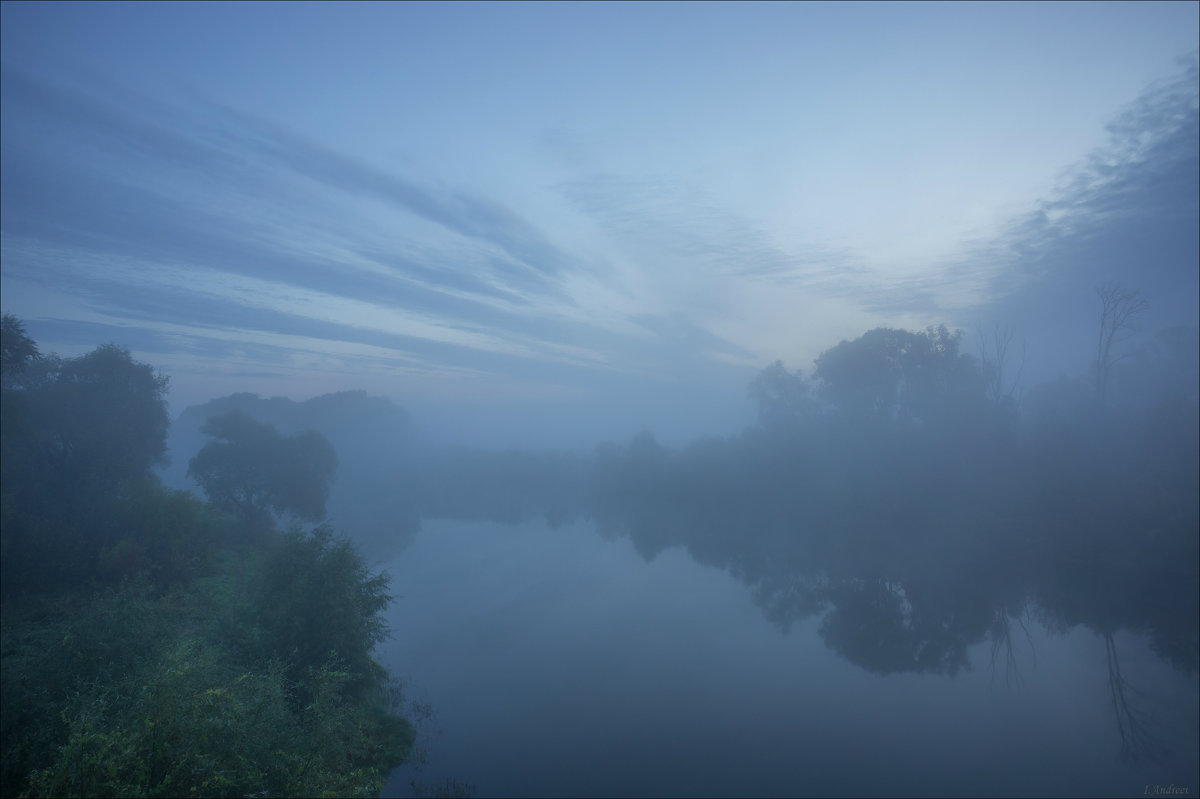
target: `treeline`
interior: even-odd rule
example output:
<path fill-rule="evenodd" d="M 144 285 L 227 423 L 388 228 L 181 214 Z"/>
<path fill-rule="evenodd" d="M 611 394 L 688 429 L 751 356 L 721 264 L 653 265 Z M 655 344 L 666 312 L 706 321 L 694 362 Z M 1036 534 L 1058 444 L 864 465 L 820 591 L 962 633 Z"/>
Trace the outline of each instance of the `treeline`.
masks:
<path fill-rule="evenodd" d="M 737 436 L 703 439 L 681 449 L 663 447 L 646 431 L 624 445 L 606 444 L 589 456 L 555 453 L 461 451 L 430 460 L 421 472 L 397 469 L 390 483 L 415 499 L 417 516 L 519 520 L 542 515 L 553 524 L 579 517 L 594 519 L 608 536 L 626 535 L 647 561 L 668 547 L 684 547 L 696 561 L 728 570 L 749 587 L 766 615 L 783 628 L 814 615 L 828 646 L 870 671 L 954 673 L 969 666 L 968 649 L 991 641 L 996 664 L 1014 678 L 1013 632 L 1032 619 L 1055 631 L 1084 625 L 1106 638 L 1121 629 L 1146 634 L 1156 654 L 1188 673 L 1198 669 L 1199 512 L 1197 334 L 1194 329 L 1164 329 L 1135 351 L 1104 349 L 1115 331 L 1102 331 L 1101 361 L 1080 377 L 1062 377 L 1017 396 L 1019 362 L 1008 334 L 998 333 L 980 359 L 962 351 L 962 336 L 940 327 L 918 332 L 881 328 L 822 352 L 810 377 L 773 363 L 750 386 L 760 422 Z"/>
<path fill-rule="evenodd" d="M 1011 630 L 1032 616 L 1054 630 L 1086 625 L 1103 636 L 1124 629 L 1147 634 L 1157 654 L 1189 673 L 1197 670 L 1198 445 L 1195 332 L 1166 331 L 1146 350 L 1115 367 L 1106 403 L 1100 402 L 1093 379 L 1063 380 L 1034 389 L 1021 405 L 1007 395 L 988 397 L 983 364 L 959 351 L 959 339 L 940 328 L 921 333 L 879 329 L 821 354 L 812 381 L 777 364 L 762 372 L 751 389 L 759 405 L 761 423 L 738 437 L 702 441 L 677 451 L 658 446 L 648 434 L 598 453 L 590 513 L 610 528 L 626 531 L 647 560 L 670 545 L 684 547 L 698 561 L 727 569 L 750 587 L 766 615 L 783 627 L 817 614 L 825 643 L 850 660 L 874 672 L 920 671 L 951 674 L 968 665 L 967 648 L 989 639 L 1010 654 Z"/>
<path fill-rule="evenodd" d="M 164 460 L 168 420 L 165 403 L 166 379 L 116 345 L 106 345 L 76 359 L 42 355 L 16 318 L 3 316 L 0 481 L 3 670 L 0 793 L 6 796 L 128 795 L 132 796 L 377 795 L 390 769 L 407 758 L 414 730 L 398 713 L 400 691 L 370 653 L 387 632 L 381 615 L 390 601 L 387 576 L 370 573 L 354 546 L 327 526 L 279 528 L 284 520 L 320 520 L 336 461 L 331 445 L 317 434 L 287 436 L 245 417 L 224 416 L 207 430 L 212 438 L 191 465 L 211 501 L 164 487 L 151 471 Z M 242 462 L 251 450 L 266 461 Z"/>
<path fill-rule="evenodd" d="M 421 478 L 398 471 L 396 483 L 420 485 L 421 515 L 515 521 L 543 514 L 552 525 L 575 518 L 591 519 L 609 537 L 627 536 L 647 562 L 669 547 L 684 548 L 695 561 L 728 571 L 747 586 L 766 617 L 783 629 L 809 618 L 828 647 L 859 667 L 881 675 L 908 672 L 952 675 L 973 667 L 971 652 L 981 644 L 989 651 L 991 672 L 1011 685 L 1036 658 L 1028 625 L 1036 623 L 1055 634 L 1082 626 L 1104 639 L 1110 690 L 1097 699 L 1111 705 L 1124 759 L 1151 762 L 1165 753 L 1140 694 L 1121 671 L 1116 632 L 1144 635 L 1155 655 L 1192 675 L 1200 662 L 1200 410 L 1196 329 L 1166 328 L 1134 352 L 1098 347 L 1102 360 L 1083 376 L 1059 378 L 1017 397 L 1019 359 L 1005 357 L 1012 336 L 1001 331 L 981 359 L 961 352 L 961 336 L 940 327 L 918 332 L 880 328 L 821 353 L 811 378 L 777 363 L 762 371 L 749 387 L 760 421 L 738 436 L 702 439 L 678 450 L 662 446 L 646 431 L 624 445 L 606 444 L 589 457 L 566 454 L 460 452 Z"/>
<path fill-rule="evenodd" d="M 1014 678 L 1013 631 L 1034 620 L 1061 632 L 1082 625 L 1107 638 L 1122 629 L 1146 635 L 1156 654 L 1186 672 L 1198 670 L 1200 525 L 1197 330 L 1165 328 L 1135 349 L 1119 347 L 1124 330 L 1113 324 L 1141 306 L 1137 295 L 1109 285 L 1100 290 L 1104 308 L 1095 361 L 1087 372 L 1019 391 L 1021 363 L 1010 332 L 999 330 L 981 346 L 980 358 L 964 353 L 962 336 L 940 327 L 918 332 L 880 328 L 824 351 L 809 376 L 773 363 L 748 388 L 759 412 L 758 423 L 736 436 L 704 439 L 678 449 L 660 446 L 648 431 L 623 444 L 605 444 L 591 454 L 418 449 L 393 411 L 374 414 L 400 422 L 363 431 L 357 444 L 342 449 L 364 478 L 337 485 L 335 493 L 379 534 L 405 542 L 424 518 L 482 518 L 509 523 L 542 515 L 552 526 L 578 518 L 594 520 L 606 536 L 627 536 L 647 561 L 668 547 L 683 547 L 699 562 L 727 570 L 747 585 L 766 616 L 782 628 L 812 617 L 829 647 L 870 671 L 954 673 L 970 666 L 969 649 L 990 641 L 997 666 Z M 197 421 L 234 405 L 264 419 L 310 418 L 338 407 L 353 419 L 366 396 L 348 393 L 295 404 L 240 395 L 193 410 Z"/>
<path fill-rule="evenodd" d="M 1155 655 L 1190 675 L 1200 662 L 1200 488 L 1196 330 L 1164 329 L 1140 350 L 1112 360 L 1105 371 L 1039 385 L 1019 401 L 993 378 L 1004 365 L 961 353 L 960 338 L 939 328 L 920 333 L 878 328 L 821 354 L 811 380 L 776 363 L 760 374 L 750 388 L 760 410 L 760 423 L 737 437 L 699 441 L 679 451 L 659 446 L 648 433 L 597 453 L 587 513 L 613 534 L 626 534 L 647 561 L 669 546 L 682 547 L 698 562 L 725 569 L 748 586 L 766 617 L 782 628 L 812 617 L 825 644 L 847 660 L 877 674 L 910 672 L 952 675 L 971 666 L 972 648 L 990 649 L 992 673 L 1013 684 L 1036 658 L 1028 626 L 1035 621 L 1054 634 L 1082 626 L 1104 639 L 1109 691 L 1096 699 L 1111 705 L 1123 759 L 1152 762 L 1166 754 L 1141 693 L 1121 671 L 1116 632 L 1144 635 Z"/>

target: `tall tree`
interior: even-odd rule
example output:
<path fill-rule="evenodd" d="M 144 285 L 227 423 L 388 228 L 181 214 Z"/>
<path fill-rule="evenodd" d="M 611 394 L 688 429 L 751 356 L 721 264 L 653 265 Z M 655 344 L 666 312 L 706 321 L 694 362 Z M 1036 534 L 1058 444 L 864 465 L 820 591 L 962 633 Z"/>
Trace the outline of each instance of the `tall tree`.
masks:
<path fill-rule="evenodd" d="M 0 375 L 6 380 L 25 371 L 26 367 L 40 357 L 36 344 L 26 333 L 22 322 L 13 314 L 4 314 L 0 323 Z"/>
<path fill-rule="evenodd" d="M 5 370 L 2 410 L 0 481 L 4 590 L 65 585 L 94 574 L 96 557 L 121 532 L 109 525 L 113 503 L 127 497 L 137 484 L 153 479 L 151 467 L 164 461 L 169 420 L 164 396 L 169 382 L 149 365 L 134 361 L 128 349 L 108 343 L 78 358 L 34 357 L 36 347 L 14 320 L 5 319 Z"/>
<path fill-rule="evenodd" d="M 141 477 L 165 460 L 167 431 L 169 423 L 165 397 L 169 380 L 147 364 L 136 362 L 127 348 L 107 343 L 84 355 L 66 359 L 51 355 L 33 360 L 27 357 L 19 385 L 9 391 L 23 398 L 28 414 L 27 440 L 22 443 L 35 452 L 42 478 L 56 482 L 58 489 L 76 491 L 84 486 L 107 493 L 124 480 Z"/>
<path fill-rule="evenodd" d="M 981 329 L 978 333 L 980 348 L 980 361 L 987 399 L 995 406 L 1014 403 L 1026 362 L 1026 344 L 1022 341 L 1020 361 L 1017 365 L 1016 374 L 1009 380 L 1006 373 L 1009 367 L 1010 348 L 1015 334 L 1012 326 L 996 324 L 993 330 L 992 340 L 990 346 Z"/>
<path fill-rule="evenodd" d="M 1097 356 L 1095 370 L 1095 388 L 1097 398 L 1101 406 L 1106 404 L 1113 365 L 1124 356 L 1114 352 L 1114 346 L 1127 338 L 1136 328 L 1136 318 L 1148 309 L 1148 302 L 1136 291 L 1129 290 L 1117 283 L 1109 282 L 1097 287 L 1096 291 L 1101 302 Z"/>

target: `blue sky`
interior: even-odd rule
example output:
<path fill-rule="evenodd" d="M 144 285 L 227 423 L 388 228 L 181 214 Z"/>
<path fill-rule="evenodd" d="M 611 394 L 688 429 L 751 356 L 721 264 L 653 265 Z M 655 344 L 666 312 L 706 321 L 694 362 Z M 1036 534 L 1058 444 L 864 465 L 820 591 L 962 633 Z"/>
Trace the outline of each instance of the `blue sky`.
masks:
<path fill-rule="evenodd" d="M 298 398 L 361 387 L 417 410 L 533 408 L 538 422 L 573 429 L 572 412 L 613 419 L 601 434 L 643 425 L 681 435 L 742 417 L 746 381 L 775 358 L 807 371 L 818 352 L 879 325 L 919 328 L 940 322 L 969 331 L 1007 321 L 1028 338 L 1034 375 L 1083 368 L 1094 330 L 1095 283 L 1116 278 L 1148 295 L 1157 324 L 1197 324 L 1197 3 L 935 4 L 449 4 L 3 3 L 1 290 L 4 310 L 19 315 L 44 349 L 72 355 L 111 339 L 171 376 L 173 409 L 239 390 Z"/>

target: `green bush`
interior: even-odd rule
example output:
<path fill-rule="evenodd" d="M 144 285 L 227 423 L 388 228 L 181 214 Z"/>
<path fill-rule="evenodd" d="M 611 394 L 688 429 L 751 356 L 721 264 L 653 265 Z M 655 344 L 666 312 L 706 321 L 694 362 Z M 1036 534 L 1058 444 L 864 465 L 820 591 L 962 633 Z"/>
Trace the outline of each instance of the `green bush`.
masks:
<path fill-rule="evenodd" d="M 282 663 L 271 662 L 264 673 L 237 673 L 215 652 L 192 640 L 183 640 L 130 696 L 109 688 L 93 699 L 79 702 L 69 713 L 69 736 L 52 766 L 34 772 L 30 787 L 34 796 L 375 796 L 382 787 L 386 770 L 404 758 L 413 734 L 403 719 L 378 715 L 378 709 L 348 700 L 345 691 L 348 674 L 331 664 L 310 674 L 314 688 L 314 701 L 298 714 L 291 708 L 291 686 Z"/>
<path fill-rule="evenodd" d="M 331 657 L 345 664 L 351 687 L 358 688 L 371 684 L 378 668 L 370 658 L 372 648 L 389 634 L 381 613 L 392 600 L 388 592 L 390 578 L 383 574 L 372 575 L 351 541 L 335 535 L 331 528 L 323 525 L 308 532 L 294 529 L 278 537 L 265 556 L 246 574 L 247 603 L 243 606 L 241 632 L 249 652 L 259 659 L 277 658 L 294 667 L 293 678 L 303 682 L 312 670 L 322 668 Z"/>
<path fill-rule="evenodd" d="M 289 795 L 376 796 L 389 769 L 406 759 L 414 734 L 411 725 L 393 712 L 396 705 L 386 671 L 358 647 L 383 635 L 377 614 L 387 579 L 369 576 L 351 544 L 320 531 L 287 536 L 247 574 L 247 581 L 265 581 L 246 593 L 256 600 L 244 609 L 270 609 L 233 629 L 269 644 L 252 653 L 227 636 L 230 626 L 212 621 L 237 601 L 235 574 L 226 573 L 191 583 L 187 589 L 160 596 L 143 579 L 86 599 L 43 598 L 5 604 L 3 630 L 3 794 L 45 796 L 200 796 Z M 333 653 L 315 665 L 294 658 L 309 651 L 290 638 L 307 629 L 294 618 L 314 609 L 343 625 L 320 644 Z M 299 579 L 330 579 L 331 592 L 293 590 L 272 597 L 266 572 L 290 563 Z M 376 608 L 369 623 L 353 623 L 354 608 Z M 300 600 L 313 594 L 323 598 L 315 605 Z M 236 558 L 225 568 L 236 572 Z"/>

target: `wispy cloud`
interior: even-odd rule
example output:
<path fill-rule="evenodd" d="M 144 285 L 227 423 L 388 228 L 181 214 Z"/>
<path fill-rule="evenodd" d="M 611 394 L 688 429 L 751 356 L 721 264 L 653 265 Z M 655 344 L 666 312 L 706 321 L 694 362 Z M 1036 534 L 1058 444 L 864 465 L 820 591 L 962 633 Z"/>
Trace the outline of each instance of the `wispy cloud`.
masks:
<path fill-rule="evenodd" d="M 303 328 L 335 324 L 350 341 L 387 340 L 409 351 L 440 347 L 439 356 L 455 361 L 445 346 L 544 362 L 612 368 L 604 353 L 573 341 L 587 338 L 587 319 L 580 319 L 557 277 L 574 263 L 519 217 L 483 198 L 446 189 L 426 187 L 352 160 L 252 117 L 209 106 L 179 110 L 151 101 L 129 109 L 4 69 L 4 257 L 6 278 L 88 293 L 91 303 L 160 325 L 164 316 L 210 329 L 253 318 L 264 327 Z M 51 130 L 49 143 L 37 130 Z"/>
<path fill-rule="evenodd" d="M 748 368 L 778 357 L 810 358 L 836 340 L 878 324 L 953 323 L 1067 278 L 1110 279 L 1140 256 L 1140 282 L 1195 305 L 1195 268 L 1197 197 L 1197 72 L 1194 61 L 1180 78 L 1156 87 L 1112 124 L 1111 144 L 1065 176 L 1058 192 L 1012 222 L 999 238 L 965 243 L 961 256 L 903 271 L 870 260 L 858 250 L 773 229 L 678 178 L 628 178 L 572 161 L 552 192 L 599 246 L 584 253 L 487 195 L 390 172 L 244 112 L 195 98 L 168 104 L 112 86 L 81 92 L 4 67 L 3 274 L 7 298 L 59 292 L 96 325 L 141 326 L 180 349 L 175 359 L 228 357 L 249 373 L 258 357 L 268 372 L 282 364 L 312 371 L 396 370 L 410 376 L 488 375 L 560 386 L 598 371 L 655 380 L 720 362 Z"/>

